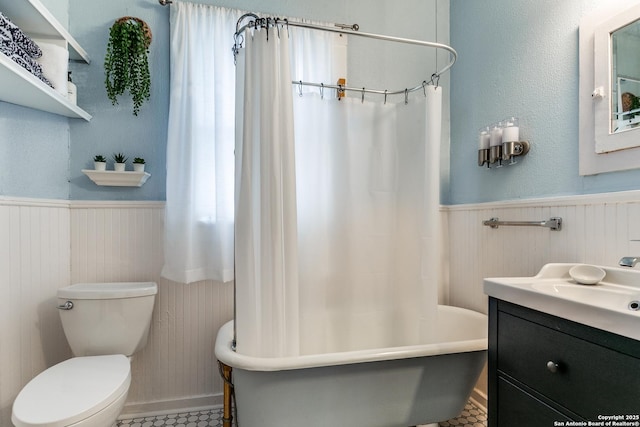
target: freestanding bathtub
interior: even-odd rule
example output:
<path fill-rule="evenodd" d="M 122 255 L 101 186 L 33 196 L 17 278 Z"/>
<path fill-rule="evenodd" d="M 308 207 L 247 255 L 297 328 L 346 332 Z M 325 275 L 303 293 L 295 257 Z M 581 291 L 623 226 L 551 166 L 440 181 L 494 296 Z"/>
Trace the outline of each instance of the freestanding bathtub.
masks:
<path fill-rule="evenodd" d="M 222 363 L 232 367 L 238 427 L 406 427 L 448 420 L 459 415 L 470 395 L 486 360 L 487 340 L 487 317 L 483 314 L 461 308 L 439 305 L 437 315 L 438 342 L 430 344 L 312 355 L 286 358 L 260 358 L 245 356 L 232 351 L 233 321 L 227 323 L 219 331 L 215 346 L 215 354 Z"/>

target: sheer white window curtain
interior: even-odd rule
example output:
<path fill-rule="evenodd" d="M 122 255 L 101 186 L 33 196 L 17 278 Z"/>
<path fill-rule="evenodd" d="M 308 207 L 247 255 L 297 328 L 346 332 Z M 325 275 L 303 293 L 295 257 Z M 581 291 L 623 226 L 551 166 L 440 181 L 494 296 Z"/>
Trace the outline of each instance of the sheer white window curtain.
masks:
<path fill-rule="evenodd" d="M 231 51 L 236 22 L 244 12 L 220 7 L 176 1 L 170 8 L 170 101 L 167 149 L 167 178 L 165 222 L 165 261 L 161 276 L 180 283 L 189 283 L 208 279 L 225 282 L 233 279 L 234 153 L 235 68 Z"/>
<path fill-rule="evenodd" d="M 180 283 L 189 283 L 209 279 L 226 282 L 234 279 L 233 239 L 234 235 L 234 186 L 235 68 L 231 52 L 236 23 L 245 11 L 185 2 L 174 2 L 170 9 L 170 101 L 167 149 L 167 179 L 165 221 L 165 261 L 161 276 Z M 291 74 L 296 80 L 333 82 L 336 76 L 346 76 L 346 60 L 347 38 L 336 34 L 296 28 L 289 39 L 291 50 Z M 303 87 L 304 92 L 318 90 L 313 88 Z"/>

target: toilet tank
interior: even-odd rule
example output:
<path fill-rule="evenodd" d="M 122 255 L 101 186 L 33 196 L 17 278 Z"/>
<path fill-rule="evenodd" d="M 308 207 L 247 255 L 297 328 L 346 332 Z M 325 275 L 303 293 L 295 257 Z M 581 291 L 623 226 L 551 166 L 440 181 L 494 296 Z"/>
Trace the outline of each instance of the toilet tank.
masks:
<path fill-rule="evenodd" d="M 74 356 L 83 356 L 121 354 L 130 356 L 144 347 L 147 341 L 155 298 L 157 291 L 157 284 L 153 282 L 119 282 L 115 283 L 81 283 L 62 288 L 57 291 L 59 311 L 64 331 Z M 67 308 L 71 305 L 66 302 L 71 302 L 73 308 Z"/>

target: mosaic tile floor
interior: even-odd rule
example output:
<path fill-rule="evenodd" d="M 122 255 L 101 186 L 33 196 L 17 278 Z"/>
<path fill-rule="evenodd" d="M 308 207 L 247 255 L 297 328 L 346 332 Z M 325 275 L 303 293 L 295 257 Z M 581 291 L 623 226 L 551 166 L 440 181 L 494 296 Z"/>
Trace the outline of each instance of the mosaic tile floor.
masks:
<path fill-rule="evenodd" d="M 485 411 L 471 402 L 468 402 L 459 417 L 451 420 L 439 423 L 439 427 L 450 427 L 454 426 L 459 427 L 486 427 L 487 423 L 487 415 Z"/>
<path fill-rule="evenodd" d="M 222 426 L 222 408 L 212 409 L 213 410 L 181 413 L 119 420 L 116 427 L 207 427 Z M 439 424 L 440 427 L 485 427 L 487 418 L 485 412 L 469 401 L 459 417 Z"/>

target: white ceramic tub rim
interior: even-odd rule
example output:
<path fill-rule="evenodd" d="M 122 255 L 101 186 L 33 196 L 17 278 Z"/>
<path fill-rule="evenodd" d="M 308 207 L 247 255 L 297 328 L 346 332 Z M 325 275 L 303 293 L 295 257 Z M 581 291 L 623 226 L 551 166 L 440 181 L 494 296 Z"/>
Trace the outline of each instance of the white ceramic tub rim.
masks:
<path fill-rule="evenodd" d="M 488 350 L 488 340 L 485 333 L 484 338 L 416 345 L 330 353 L 274 358 L 263 358 L 239 354 L 232 350 L 233 330 L 233 320 L 228 322 L 220 328 L 215 344 L 215 354 L 218 360 L 230 367 L 252 371 L 278 371 L 371 362 L 441 355 L 455 353 L 461 353 Z M 487 324 L 487 316 L 481 313 L 458 307 L 439 305 L 437 309 L 442 310 L 457 311 L 475 321 Z"/>

